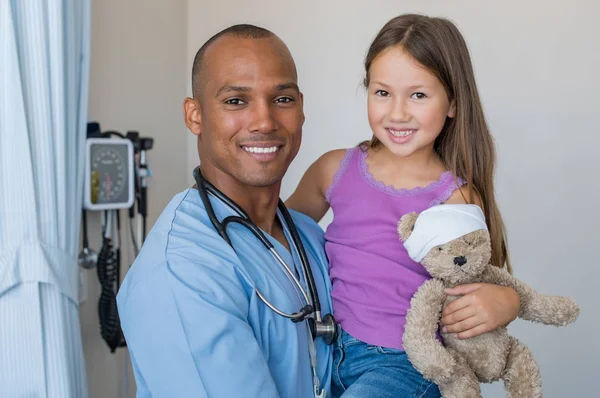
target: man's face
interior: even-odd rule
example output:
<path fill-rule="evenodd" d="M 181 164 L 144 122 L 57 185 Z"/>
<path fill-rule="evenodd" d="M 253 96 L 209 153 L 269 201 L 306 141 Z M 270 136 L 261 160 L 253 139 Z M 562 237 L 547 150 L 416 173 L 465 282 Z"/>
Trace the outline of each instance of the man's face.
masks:
<path fill-rule="evenodd" d="M 206 51 L 203 62 L 202 77 L 203 84 L 197 99 L 200 107 L 197 131 L 189 128 L 199 136 L 198 144 L 203 173 L 219 179 L 222 184 L 226 182 L 256 187 L 264 187 L 279 183 L 299 150 L 304 119 L 302 95 L 298 89 L 295 66 L 289 51 L 278 38 L 244 39 L 231 36 L 223 36 L 213 43 Z"/>

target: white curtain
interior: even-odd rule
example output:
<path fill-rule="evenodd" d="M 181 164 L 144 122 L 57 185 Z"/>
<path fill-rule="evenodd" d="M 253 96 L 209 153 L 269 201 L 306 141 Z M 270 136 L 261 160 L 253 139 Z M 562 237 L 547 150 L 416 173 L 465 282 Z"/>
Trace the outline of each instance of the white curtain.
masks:
<path fill-rule="evenodd" d="M 78 310 L 78 269 L 76 261 L 82 200 L 84 145 L 86 128 L 90 40 L 90 0 L 0 0 L 0 397 L 18 397 L 83 398 L 88 397 Z"/>

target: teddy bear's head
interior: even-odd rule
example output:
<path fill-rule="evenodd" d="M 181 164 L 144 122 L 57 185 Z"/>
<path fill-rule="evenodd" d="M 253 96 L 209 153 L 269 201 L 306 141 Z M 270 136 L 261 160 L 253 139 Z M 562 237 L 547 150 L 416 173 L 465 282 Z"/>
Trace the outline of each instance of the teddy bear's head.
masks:
<path fill-rule="evenodd" d="M 438 207 L 427 210 L 420 214 L 414 212 L 404 215 L 399 222 L 398 230 L 400 237 L 412 258 L 423 265 L 432 277 L 439 279 L 454 285 L 470 282 L 484 270 L 491 258 L 491 244 L 490 239 L 481 210 L 474 205 L 439 205 L 444 207 Z M 467 207 L 462 206 L 473 206 L 477 208 Z"/>

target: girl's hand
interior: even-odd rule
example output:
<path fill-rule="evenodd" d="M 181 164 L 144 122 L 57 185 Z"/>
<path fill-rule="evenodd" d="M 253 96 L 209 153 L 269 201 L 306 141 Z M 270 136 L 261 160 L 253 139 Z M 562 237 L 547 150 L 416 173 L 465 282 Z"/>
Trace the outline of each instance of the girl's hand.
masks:
<path fill-rule="evenodd" d="M 513 288 L 483 283 L 461 285 L 445 290 L 446 294 L 453 296 L 463 296 L 450 303 L 445 309 L 442 314 L 443 331 L 449 333 L 456 333 L 458 339 L 464 339 L 476 336 L 509 324 L 518 316 L 520 309 L 520 298 Z"/>

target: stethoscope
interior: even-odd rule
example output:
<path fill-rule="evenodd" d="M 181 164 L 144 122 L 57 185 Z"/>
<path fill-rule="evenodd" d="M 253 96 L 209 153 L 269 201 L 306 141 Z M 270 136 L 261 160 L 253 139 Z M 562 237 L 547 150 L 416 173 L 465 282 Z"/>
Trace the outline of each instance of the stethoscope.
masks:
<path fill-rule="evenodd" d="M 313 275 L 310 268 L 306 252 L 293 220 L 283 202 L 279 199 L 278 208 L 289 231 L 301 262 L 303 272 L 308 288 L 308 294 L 290 267 L 277 252 L 272 244 L 258 227 L 251 221 L 246 213 L 232 200 L 203 177 L 198 166 L 194 171 L 194 176 L 200 196 L 212 224 L 221 237 L 233 248 L 232 243 L 226 231 L 227 226 L 231 223 L 238 223 L 250 230 L 272 255 L 282 267 L 288 277 L 303 296 L 306 305 L 296 312 L 291 314 L 280 310 L 276 307 L 255 287 L 255 292 L 262 302 L 280 316 L 291 319 L 292 322 L 297 323 L 306 320 L 308 324 L 313 340 L 321 336 L 328 345 L 332 344 L 337 339 L 337 328 L 335 320 L 332 314 L 327 314 L 321 318 L 321 307 Z M 233 215 L 226 217 L 219 222 L 208 197 L 209 193 L 236 212 L 238 216 Z"/>

